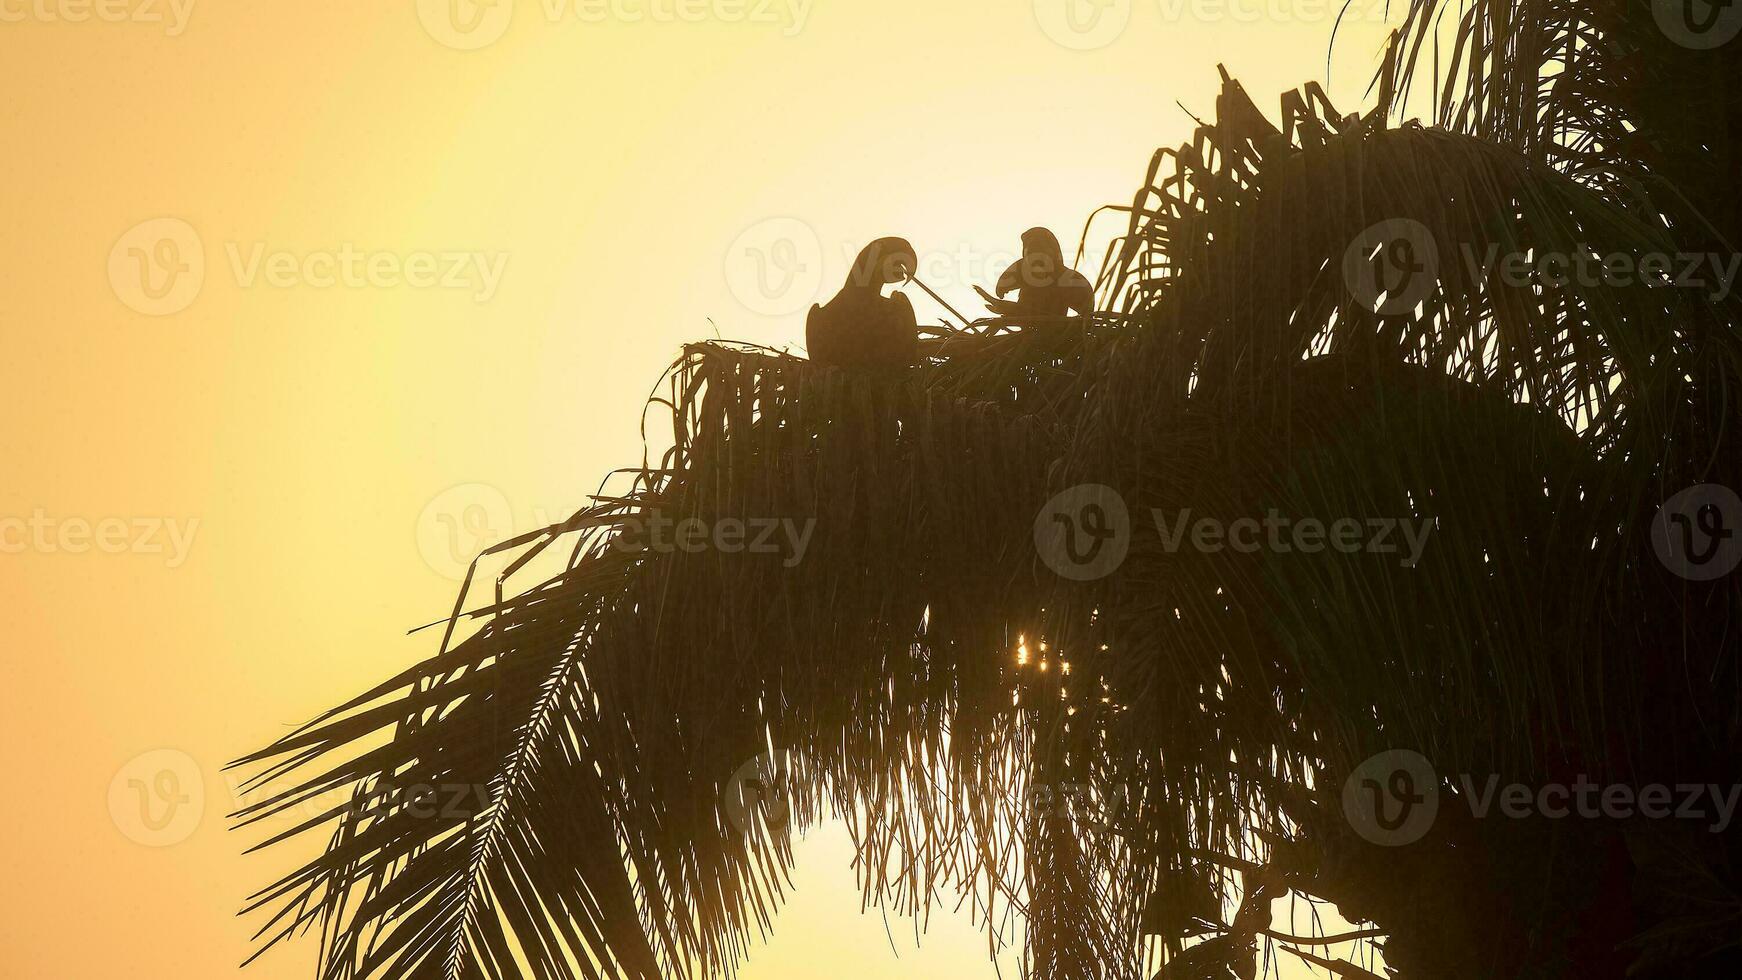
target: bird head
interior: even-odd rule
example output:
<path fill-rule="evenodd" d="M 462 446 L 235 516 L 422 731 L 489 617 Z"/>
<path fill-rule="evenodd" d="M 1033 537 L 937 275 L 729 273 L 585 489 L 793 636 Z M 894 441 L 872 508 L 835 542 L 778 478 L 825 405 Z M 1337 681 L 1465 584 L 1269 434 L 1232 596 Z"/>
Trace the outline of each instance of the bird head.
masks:
<path fill-rule="evenodd" d="M 1063 258 L 1062 248 L 1057 238 L 1049 229 L 1042 227 L 1034 227 L 1023 233 L 1022 238 L 1023 252 L 1024 256 L 1043 255 L 1061 262 Z"/>
<path fill-rule="evenodd" d="M 1022 279 L 1025 285 L 1040 286 L 1051 285 L 1057 281 L 1064 264 L 1062 249 L 1055 235 L 1047 228 L 1037 227 L 1028 230 L 1022 236 L 1023 253 L 1022 268 Z"/>
<path fill-rule="evenodd" d="M 849 287 L 877 289 L 890 284 L 904 283 L 912 278 L 917 268 L 917 255 L 913 246 L 903 238 L 887 237 L 872 242 L 863 249 L 855 261 L 848 282 Z"/>

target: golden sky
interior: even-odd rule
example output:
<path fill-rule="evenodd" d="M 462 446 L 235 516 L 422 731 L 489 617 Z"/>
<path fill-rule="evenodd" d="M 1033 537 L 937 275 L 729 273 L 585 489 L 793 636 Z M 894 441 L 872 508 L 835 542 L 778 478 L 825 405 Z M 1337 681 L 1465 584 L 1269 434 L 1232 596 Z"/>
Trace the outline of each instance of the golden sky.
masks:
<path fill-rule="evenodd" d="M 0 936 L 8 978 L 229 978 L 247 953 L 250 928 L 231 913 L 285 856 L 238 856 L 247 838 L 223 830 L 236 798 L 220 765 L 430 651 L 432 638 L 404 630 L 446 614 L 460 568 L 482 542 L 566 516 L 612 467 L 638 463 L 640 406 L 683 342 L 717 335 L 780 347 L 802 343 L 803 310 L 833 292 L 855 250 L 875 236 L 902 235 L 919 247 L 922 276 L 965 311 L 1033 224 L 1053 227 L 1070 251 L 1095 206 L 1129 200 L 1155 147 L 1190 137 L 1188 110 L 1210 118 L 1221 61 L 1272 114 L 1280 90 L 1324 76 L 1335 7 L 1321 0 L 579 0 L 1 0 L 0 319 L 7 357 L 0 415 L 0 581 L 8 617 L 0 747 L 9 783 Z M 908 921 L 890 922 L 859 914 L 843 833 L 825 827 L 799 847 L 798 894 L 744 978 L 993 977 L 981 935 L 963 920 L 940 913 L 918 951 Z M 1381 31 L 1378 0 L 1359 0 L 1339 41 L 1330 91 L 1345 111 L 1360 106 Z M 259 980 L 307 980 L 315 949 L 307 942 L 278 951 L 248 971 Z M 922 321 L 940 311 L 913 292 Z"/>

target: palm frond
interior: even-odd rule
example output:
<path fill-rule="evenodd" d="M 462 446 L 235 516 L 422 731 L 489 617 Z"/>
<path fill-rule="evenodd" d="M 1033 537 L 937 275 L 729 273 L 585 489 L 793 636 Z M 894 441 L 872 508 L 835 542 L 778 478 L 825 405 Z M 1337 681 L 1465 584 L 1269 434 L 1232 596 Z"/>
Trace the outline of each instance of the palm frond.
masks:
<path fill-rule="evenodd" d="M 1377 79 L 1390 107 L 1406 113 L 1427 88 L 1431 117 L 1442 127 L 1515 149 L 1648 212 L 1665 214 L 1684 247 L 1735 250 L 1742 237 L 1742 199 L 1733 176 L 1742 162 L 1742 103 L 1730 96 L 1730 87 L 1742 68 L 1742 43 L 1700 46 L 1699 36 L 1677 23 L 1684 4 L 1604 0 L 1459 0 L 1410 0 L 1406 21 L 1395 36 Z M 1714 4 L 1708 13 L 1727 16 L 1724 5 Z"/>
<path fill-rule="evenodd" d="M 1742 359 L 1734 302 L 1663 288 L 1509 281 L 1464 256 L 1585 250 L 1631 255 L 1675 246 L 1674 228 L 1511 145 L 1338 113 L 1315 87 L 1285 98 L 1279 127 L 1228 81 L 1215 123 L 1156 159 L 1098 289 L 1108 309 L 1091 322 L 959 335 L 927 346 L 928 364 L 902 379 L 856 378 L 751 348 L 693 344 L 667 377 L 670 448 L 595 506 L 510 546 L 495 582 L 464 590 L 439 654 L 243 761 L 274 794 L 243 812 L 244 821 L 279 819 L 336 790 L 352 796 L 284 835 L 330 829 L 328 851 L 258 896 L 269 944 L 308 927 L 323 930 L 324 978 L 683 977 L 729 973 L 771 921 L 792 855 L 782 820 L 745 820 L 728 805 L 734 773 L 770 752 L 787 775 L 796 827 L 836 814 L 854 830 L 867 899 L 907 913 L 966 898 L 998 936 L 1012 915 L 1026 924 L 1028 967 L 1037 978 L 1141 976 L 1156 945 L 1174 975 L 1256 950 L 1263 896 L 1293 889 L 1395 924 L 1386 960 L 1418 977 L 1505 970 L 1525 946 L 1472 941 L 1492 923 L 1474 915 L 1443 923 L 1358 867 L 1372 852 L 1335 818 L 1329 800 L 1364 756 L 1412 747 L 1450 771 L 1538 774 L 1575 756 L 1594 773 L 1645 776 L 1661 765 L 1734 770 L 1738 674 L 1721 652 L 1742 601 L 1737 583 L 1690 587 L 1653 561 L 1646 533 L 1659 502 L 1690 482 L 1742 483 L 1733 423 Z M 1247 517 L 1408 520 L 1432 533 L 1415 557 L 1168 547 L 1150 519 L 1188 513 L 1229 524 Z M 1036 559 L 1035 516 L 1054 493 L 1087 482 L 1115 488 L 1136 521 L 1125 564 L 1099 581 L 1062 581 Z M 1377 222 L 1414 221 L 1440 255 L 1433 288 L 1408 310 L 1378 312 L 1345 281 L 1344 260 Z M 806 531 L 803 553 L 657 548 L 650 523 L 752 519 Z M 1442 912 L 1485 884 L 1449 873 L 1464 833 L 1512 846 L 1518 877 L 1542 871 L 1538 839 L 1452 823 L 1409 850 L 1420 873 L 1444 875 Z M 1156 930 L 1156 897 L 1183 880 L 1244 902 L 1231 921 Z M 1036 790 L 1068 786 L 1102 815 L 1031 806 Z M 421 788 L 470 788 L 479 803 L 431 813 Z M 1702 731 L 1662 725 L 1666 711 L 1715 719 Z M 1557 913 L 1547 900 L 1532 920 L 1501 924 L 1517 936 Z"/>

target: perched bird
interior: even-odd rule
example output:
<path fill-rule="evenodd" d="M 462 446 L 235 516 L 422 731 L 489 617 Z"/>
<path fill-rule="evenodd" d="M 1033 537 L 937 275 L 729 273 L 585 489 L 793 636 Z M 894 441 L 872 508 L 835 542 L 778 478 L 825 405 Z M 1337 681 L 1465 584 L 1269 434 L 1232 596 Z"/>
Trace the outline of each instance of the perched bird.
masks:
<path fill-rule="evenodd" d="M 1094 290 L 1088 279 L 1066 266 L 1059 241 L 1048 229 L 1036 227 L 1022 235 L 1023 256 L 999 277 L 996 297 L 975 286 L 991 311 L 1002 316 L 1040 315 L 1045 316 L 1064 316 L 1073 311 L 1085 315 L 1092 314 L 1094 307 Z M 1019 296 L 1013 301 L 1002 298 L 1015 290 Z"/>
<path fill-rule="evenodd" d="M 907 297 L 899 292 L 884 298 L 883 286 L 909 281 L 917 268 L 917 255 L 912 245 L 901 238 L 882 238 L 871 243 L 857 256 L 845 286 L 827 305 L 813 305 L 806 324 L 806 345 L 811 360 L 816 364 L 853 368 L 910 367 L 917 361 L 918 329 L 915 313 Z"/>

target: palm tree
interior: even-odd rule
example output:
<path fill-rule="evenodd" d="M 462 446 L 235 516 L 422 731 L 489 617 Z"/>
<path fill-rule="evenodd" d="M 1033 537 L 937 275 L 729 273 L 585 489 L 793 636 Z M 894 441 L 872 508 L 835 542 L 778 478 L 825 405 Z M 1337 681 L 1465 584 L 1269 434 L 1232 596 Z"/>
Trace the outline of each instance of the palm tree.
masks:
<path fill-rule="evenodd" d="M 790 828 L 838 814 L 855 834 L 867 899 L 909 914 L 966 896 L 993 933 L 1018 920 L 1036 977 L 1250 977 L 1281 953 L 1357 979 L 1384 965 L 1404 977 L 1701 975 L 1736 965 L 1742 837 L 1688 822 L 1477 818 L 1462 774 L 1494 774 L 1502 783 L 1733 784 L 1742 779 L 1736 633 L 1742 577 L 1686 578 L 1653 551 L 1666 499 L 1694 485 L 1742 486 L 1735 392 L 1742 380 L 1739 301 L 1712 291 L 1505 272 L 1494 258 L 1733 251 L 1742 221 L 1735 182 L 1738 44 L 1705 52 L 1678 46 L 1645 4 L 1414 0 L 1378 74 L 1378 104 L 1364 115 L 1341 115 L 1315 85 L 1284 96 L 1278 127 L 1226 76 L 1216 115 L 1187 145 L 1157 153 L 1097 287 L 1102 309 L 1087 326 L 1048 323 L 927 340 L 925 365 L 903 380 L 859 379 L 741 344 L 692 344 L 663 381 L 671 444 L 565 523 L 507 543 L 473 567 L 436 655 L 243 760 L 268 795 L 239 814 L 244 823 L 304 813 L 273 840 L 325 831 L 325 852 L 256 896 L 266 946 L 319 925 L 322 978 L 693 977 L 730 972 L 770 923 L 786 884 Z M 1422 521 L 1432 534 L 1413 563 L 1384 552 L 1183 547 L 1150 527 L 1150 515 L 1234 522 L 1251 515 Z M 1418 752 L 1436 772 L 1439 817 L 1406 840 L 1374 840 L 1344 803 L 1379 752 Z M 1056 574 L 1042 554 L 1059 507 L 1088 485 L 1103 518 L 1125 507 L 1124 557 L 1097 576 Z M 805 553 L 653 547 L 653 521 L 777 518 L 814 530 Z M 1409 228 L 1428 290 L 1363 293 L 1361 271 L 1392 228 Z M 1295 936 L 1272 929 L 1270 903 L 1284 896 L 1336 903 L 1352 934 Z M 788 810 L 743 805 L 745 770 L 785 793 Z M 1427 97 L 1434 124 L 1387 122 Z M 1435 55 L 1436 25 L 1449 16 L 1457 39 Z"/>

